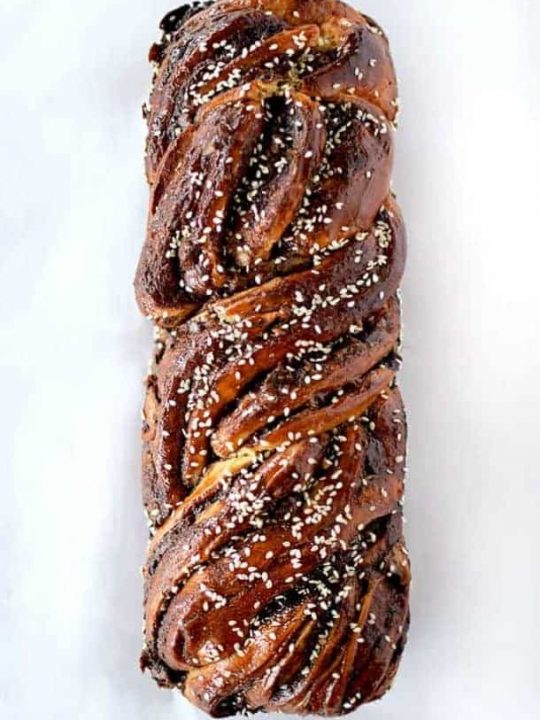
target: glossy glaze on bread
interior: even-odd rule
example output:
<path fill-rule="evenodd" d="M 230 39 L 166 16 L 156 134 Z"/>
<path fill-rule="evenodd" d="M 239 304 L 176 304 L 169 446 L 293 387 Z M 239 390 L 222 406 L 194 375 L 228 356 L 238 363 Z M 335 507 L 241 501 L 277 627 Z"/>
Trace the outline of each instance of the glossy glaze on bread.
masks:
<path fill-rule="evenodd" d="M 145 575 L 145 644 L 141 663 L 161 685 L 180 688 L 192 702 L 215 717 L 256 710 L 337 716 L 382 696 L 394 678 L 407 635 L 410 567 L 401 530 L 406 448 L 406 420 L 397 382 L 401 320 L 399 293 L 407 246 L 402 217 L 390 189 L 398 94 L 386 37 L 376 23 L 336 0 L 224 0 L 180 8 L 164 18 L 162 41 L 150 50 L 156 78 L 145 114 L 149 130 L 145 165 L 151 193 L 147 236 L 136 277 L 138 305 L 156 324 L 156 351 L 147 384 L 143 429 L 144 498 L 151 534 Z"/>

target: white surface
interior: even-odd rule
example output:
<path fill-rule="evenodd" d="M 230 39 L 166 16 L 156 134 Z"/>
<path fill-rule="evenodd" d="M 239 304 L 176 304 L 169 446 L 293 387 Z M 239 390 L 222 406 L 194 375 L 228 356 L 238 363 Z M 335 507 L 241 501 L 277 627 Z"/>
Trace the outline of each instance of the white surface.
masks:
<path fill-rule="evenodd" d="M 166 0 L 40 0 L 4 0 L 0 8 L 2 113 L 1 256 L 2 473 L 0 715 L 7 720 L 154 720 L 199 717 L 180 699 L 158 689 L 137 670 L 141 616 L 141 585 L 138 572 L 145 546 L 145 528 L 139 498 L 139 406 L 151 332 L 134 307 L 131 282 L 144 231 L 146 196 L 142 165 L 144 128 L 139 113 L 151 79 L 144 57 L 161 16 L 170 6 Z M 402 85 L 403 112 L 394 182 L 408 222 L 411 255 L 404 289 L 407 329 L 403 383 L 411 423 L 408 539 L 414 561 L 413 621 L 409 645 L 395 689 L 385 700 L 355 715 L 366 720 L 528 720 L 540 715 L 539 472 L 538 468 L 540 253 L 537 216 L 539 201 L 539 6 L 536 0 L 453 0 L 365 0 L 361 6 L 383 24 L 390 36 Z"/>

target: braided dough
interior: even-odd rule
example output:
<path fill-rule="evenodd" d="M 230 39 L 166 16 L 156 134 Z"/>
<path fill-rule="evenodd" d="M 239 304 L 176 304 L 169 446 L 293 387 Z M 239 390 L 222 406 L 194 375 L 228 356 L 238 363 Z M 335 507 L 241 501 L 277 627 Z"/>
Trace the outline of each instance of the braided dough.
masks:
<path fill-rule="evenodd" d="M 136 278 L 137 303 L 156 325 L 156 349 L 147 387 L 143 428 L 143 486 L 151 537 L 145 569 L 145 645 L 141 663 L 162 686 L 179 687 L 191 701 L 214 717 L 259 710 L 337 716 L 382 696 L 394 678 L 405 642 L 408 624 L 409 564 L 402 534 L 402 502 L 405 468 L 406 420 L 397 381 L 401 321 L 398 291 L 405 263 L 405 232 L 401 214 L 390 190 L 397 97 L 395 73 L 384 34 L 373 21 L 336 0 L 223 0 L 180 8 L 163 19 L 163 39 L 150 50 L 156 72 L 149 106 L 146 169 L 151 191 L 148 231 Z"/>

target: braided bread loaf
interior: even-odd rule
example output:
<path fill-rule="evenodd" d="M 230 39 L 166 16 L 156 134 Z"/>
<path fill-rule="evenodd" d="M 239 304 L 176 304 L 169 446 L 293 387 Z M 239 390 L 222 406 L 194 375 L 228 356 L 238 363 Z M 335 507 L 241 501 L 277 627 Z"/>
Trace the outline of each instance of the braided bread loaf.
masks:
<path fill-rule="evenodd" d="M 398 290 L 405 263 L 405 230 L 390 188 L 394 123 L 397 111 L 396 81 L 385 35 L 373 21 L 336 0 L 222 0 L 174 10 L 162 21 L 163 39 L 150 50 L 156 73 L 147 115 L 149 129 L 146 163 L 151 192 L 148 232 L 136 277 L 137 302 L 156 325 L 156 352 L 147 386 L 143 430 L 143 485 L 151 536 L 145 572 L 145 646 L 141 662 L 162 686 L 179 687 L 193 703 L 216 717 L 257 709 L 339 716 L 383 695 L 393 680 L 405 642 L 408 623 L 409 564 L 402 535 L 406 419 L 395 378 L 399 366 L 400 310 Z"/>

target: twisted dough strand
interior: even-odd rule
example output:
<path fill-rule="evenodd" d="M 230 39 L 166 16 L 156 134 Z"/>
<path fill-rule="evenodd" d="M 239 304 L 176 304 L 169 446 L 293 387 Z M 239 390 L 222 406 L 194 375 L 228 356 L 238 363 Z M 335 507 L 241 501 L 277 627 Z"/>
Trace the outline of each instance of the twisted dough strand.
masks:
<path fill-rule="evenodd" d="M 402 534 L 406 420 L 396 378 L 401 320 L 398 295 L 406 254 L 404 224 L 390 188 L 397 100 L 395 75 L 385 36 L 373 21 L 335 0 L 224 0 L 181 8 L 163 19 L 163 40 L 150 50 L 156 73 L 147 116 L 149 131 L 145 164 L 151 191 L 148 231 L 136 278 L 138 305 L 156 323 L 156 350 L 144 407 L 143 448 L 144 497 L 151 533 L 145 576 L 145 645 L 141 662 L 163 686 L 179 686 L 190 700 L 215 717 L 256 709 L 327 715 L 343 714 L 384 694 L 393 680 L 405 642 L 408 623 L 409 565 Z"/>

